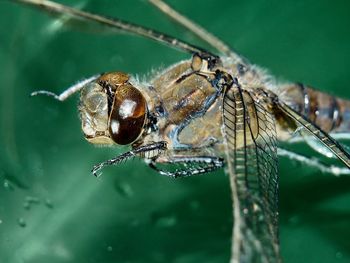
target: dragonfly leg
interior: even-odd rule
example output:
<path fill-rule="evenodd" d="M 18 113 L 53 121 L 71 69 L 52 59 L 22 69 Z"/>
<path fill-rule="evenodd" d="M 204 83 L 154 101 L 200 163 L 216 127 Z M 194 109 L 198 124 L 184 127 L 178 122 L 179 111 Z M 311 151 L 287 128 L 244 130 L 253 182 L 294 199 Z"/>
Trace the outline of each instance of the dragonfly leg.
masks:
<path fill-rule="evenodd" d="M 314 168 L 322 172 L 323 173 L 328 173 L 332 174 L 336 176 L 346 175 L 350 175 L 350 171 L 348 168 L 335 166 L 336 165 L 328 165 L 324 163 L 323 163 L 315 158 L 311 158 L 282 148 L 278 148 L 277 154 L 280 156 L 283 156 L 288 158 L 305 164 L 310 167 Z"/>
<path fill-rule="evenodd" d="M 95 165 L 91 171 L 94 176 L 98 177 L 102 174 L 98 173 L 98 172 L 106 166 L 117 165 L 128 160 L 137 156 L 140 157 L 148 159 L 155 158 L 164 152 L 167 148 L 167 143 L 164 141 L 159 141 L 161 142 L 156 142 L 136 147 L 129 151 L 119 155 L 114 158 L 108 160 Z"/>
<path fill-rule="evenodd" d="M 35 91 L 31 93 L 31 96 L 44 95 L 52 97 L 57 100 L 60 101 L 64 101 L 71 96 L 81 90 L 84 86 L 100 77 L 103 74 L 98 74 L 82 80 L 75 84 L 69 87 L 64 91 L 60 94 L 58 94 L 58 95 L 52 92 L 44 90 Z"/>
<path fill-rule="evenodd" d="M 162 164 L 173 165 L 181 165 L 183 167 L 172 170 L 165 170 L 157 167 L 155 161 L 150 162 L 149 165 L 152 169 L 156 170 L 159 174 L 174 178 L 185 177 L 207 173 L 212 172 L 218 169 L 223 167 L 225 161 L 221 158 L 208 156 L 201 156 L 199 157 L 174 157 L 168 161 Z"/>

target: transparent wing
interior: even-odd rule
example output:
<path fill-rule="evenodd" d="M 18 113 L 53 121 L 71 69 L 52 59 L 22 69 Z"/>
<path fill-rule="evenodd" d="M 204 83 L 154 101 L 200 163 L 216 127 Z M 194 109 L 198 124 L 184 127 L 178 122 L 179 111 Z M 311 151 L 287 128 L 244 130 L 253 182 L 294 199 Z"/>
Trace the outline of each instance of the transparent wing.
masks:
<path fill-rule="evenodd" d="M 276 135 L 274 118 L 268 109 L 268 96 L 262 92 L 252 93 L 243 90 L 239 87 L 233 87 L 225 91 L 223 99 L 223 111 L 224 123 L 223 132 L 226 143 L 226 151 L 227 173 L 229 174 L 232 192 L 234 220 L 232 254 L 231 262 L 279 262 L 278 227 L 278 181 Z"/>
<path fill-rule="evenodd" d="M 278 105 L 279 109 L 293 119 L 299 127 L 303 127 L 307 131 L 315 137 L 346 165 L 350 169 L 350 155 L 343 148 L 340 144 L 325 132 L 301 115 L 285 104 L 284 105 L 281 101 Z"/>
<path fill-rule="evenodd" d="M 88 21 L 114 29 L 151 39 L 177 49 L 194 54 L 195 53 L 202 54 L 202 53 L 210 55 L 215 56 L 209 52 L 203 49 L 167 35 L 145 27 L 118 19 L 114 19 L 73 8 L 52 1 L 46 0 L 12 0 L 12 2 L 16 2 L 26 4 L 40 9 L 54 15 L 64 15 L 69 17 L 73 20 L 82 21 Z"/>

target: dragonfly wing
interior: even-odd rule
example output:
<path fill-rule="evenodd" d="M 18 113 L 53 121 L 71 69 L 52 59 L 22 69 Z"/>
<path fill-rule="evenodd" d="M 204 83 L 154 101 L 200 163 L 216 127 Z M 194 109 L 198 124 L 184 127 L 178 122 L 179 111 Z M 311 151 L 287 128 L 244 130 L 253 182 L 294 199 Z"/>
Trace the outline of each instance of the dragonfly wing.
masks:
<path fill-rule="evenodd" d="M 329 135 L 314 124 L 285 104 L 279 101 L 278 105 L 279 109 L 294 120 L 298 126 L 303 128 L 315 137 L 346 165 L 350 169 L 350 156 L 338 142 Z"/>
<path fill-rule="evenodd" d="M 144 37 L 167 45 L 171 47 L 193 54 L 197 53 L 202 55 L 202 53 L 216 57 L 208 51 L 167 35 L 157 31 L 135 24 L 131 23 L 118 19 L 112 19 L 107 17 L 84 11 L 77 9 L 51 1 L 47 0 L 11 0 L 14 2 L 30 5 L 48 13 L 52 15 L 64 16 L 64 20 L 71 23 L 76 22 L 81 26 L 81 21 L 85 21 L 94 23 L 100 25 L 104 26 L 113 30 L 121 31 Z"/>
<path fill-rule="evenodd" d="M 224 121 L 223 132 L 226 150 L 225 150 L 227 170 L 230 180 L 233 202 L 233 212 L 234 222 L 232 242 L 232 255 L 231 262 L 279 262 L 278 227 L 278 181 L 276 135 L 275 121 L 273 116 L 269 111 L 263 94 L 254 94 L 243 90 L 239 87 L 231 87 L 225 91 L 223 98 L 223 117 Z"/>

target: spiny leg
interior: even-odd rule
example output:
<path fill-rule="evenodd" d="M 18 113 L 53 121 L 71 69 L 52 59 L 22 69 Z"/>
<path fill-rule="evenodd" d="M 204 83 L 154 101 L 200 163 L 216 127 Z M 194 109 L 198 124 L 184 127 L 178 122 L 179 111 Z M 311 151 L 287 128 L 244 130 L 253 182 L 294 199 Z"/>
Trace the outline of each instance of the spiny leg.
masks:
<path fill-rule="evenodd" d="M 327 165 L 314 158 L 307 157 L 303 155 L 292 152 L 282 148 L 278 148 L 277 154 L 280 156 L 286 157 L 292 160 L 294 160 L 305 164 L 310 167 L 314 168 L 322 172 L 323 173 L 328 173 L 332 174 L 336 176 L 346 175 L 350 175 L 350 171 L 348 168 L 340 167 L 333 165 Z"/>
<path fill-rule="evenodd" d="M 169 161 L 163 164 L 180 164 L 185 166 L 181 169 L 177 169 L 174 171 L 168 171 L 161 169 L 157 167 L 154 161 L 148 164 L 150 167 L 158 172 L 159 174 L 174 178 L 194 176 L 192 175 L 198 175 L 211 172 L 223 167 L 224 165 L 224 161 L 222 158 L 206 156 L 199 157 L 174 157 Z M 193 167 L 187 167 L 191 165 Z"/>
<path fill-rule="evenodd" d="M 240 62 L 244 59 L 241 56 L 230 48 L 228 45 L 214 35 L 209 32 L 202 27 L 180 13 L 175 10 L 170 6 L 161 0 L 149 0 L 149 2 L 155 6 L 161 11 L 168 16 L 181 25 L 216 49 L 226 55 L 234 59 L 235 61 Z"/>
<path fill-rule="evenodd" d="M 71 86 L 64 91 L 60 94 L 58 95 L 52 92 L 44 90 L 35 91 L 31 93 L 31 96 L 44 95 L 52 97 L 56 99 L 56 100 L 63 101 L 65 100 L 77 92 L 81 90 L 84 86 L 93 81 L 99 78 L 102 74 L 98 74 L 83 80 L 82 80 L 75 84 Z"/>
<path fill-rule="evenodd" d="M 94 176 L 98 177 L 102 174 L 98 174 L 98 171 L 105 167 L 106 166 L 116 165 L 120 163 L 129 159 L 137 156 L 142 157 L 149 159 L 159 155 L 164 151 L 167 149 L 167 143 L 164 141 L 159 141 L 161 142 L 156 142 L 149 144 L 137 147 L 131 150 L 116 157 L 95 165 L 91 171 L 92 172 Z"/>

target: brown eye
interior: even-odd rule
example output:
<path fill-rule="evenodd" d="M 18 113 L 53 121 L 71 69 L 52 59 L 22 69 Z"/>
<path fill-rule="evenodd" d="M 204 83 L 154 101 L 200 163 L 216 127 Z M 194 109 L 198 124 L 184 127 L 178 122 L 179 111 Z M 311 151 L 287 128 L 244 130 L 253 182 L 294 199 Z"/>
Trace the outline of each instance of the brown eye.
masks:
<path fill-rule="evenodd" d="M 129 83 L 125 83 L 117 88 L 115 95 L 109 120 L 109 131 L 110 135 L 114 142 L 118 144 L 123 145 L 129 144 L 136 140 L 142 132 L 145 121 L 146 115 L 146 102 L 141 92 Z"/>

